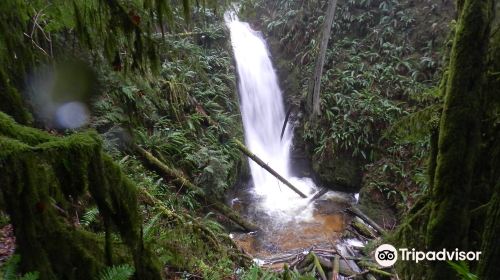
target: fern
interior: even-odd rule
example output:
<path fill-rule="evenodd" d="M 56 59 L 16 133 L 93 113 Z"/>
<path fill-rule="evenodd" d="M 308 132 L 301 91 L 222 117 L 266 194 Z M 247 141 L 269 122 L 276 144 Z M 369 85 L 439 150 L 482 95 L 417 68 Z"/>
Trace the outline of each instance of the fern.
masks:
<path fill-rule="evenodd" d="M 125 264 L 109 267 L 102 271 L 99 277 L 99 280 L 126 280 L 130 279 L 133 275 L 135 271 L 135 270 L 131 265 Z"/>
<path fill-rule="evenodd" d="M 478 276 L 470 272 L 470 269 L 467 263 L 463 261 L 459 262 L 454 262 L 448 261 L 448 264 L 455 270 L 462 280 L 477 280 L 479 279 Z"/>
<path fill-rule="evenodd" d="M 6 280 L 16 280 L 17 278 L 17 273 L 18 265 L 20 261 L 20 256 L 18 255 L 13 255 L 12 257 L 8 259 L 3 268 L 3 279 Z"/>
<path fill-rule="evenodd" d="M 95 221 L 97 216 L 98 216 L 99 212 L 98 208 L 94 206 L 95 207 L 92 207 L 86 211 L 81 220 L 81 224 L 88 227 L 89 226 Z"/>
<path fill-rule="evenodd" d="M 28 273 L 27 273 L 23 276 L 18 279 L 20 280 L 38 280 L 39 278 L 39 273 L 37 272 L 30 272 Z"/>
<path fill-rule="evenodd" d="M 157 231 L 157 224 L 160 219 L 162 214 L 158 214 L 152 218 L 144 227 L 143 234 L 144 237 L 143 237 L 146 242 L 148 242 L 152 240 L 156 231 Z"/>
<path fill-rule="evenodd" d="M 21 259 L 22 258 L 18 255 L 14 254 L 11 258 L 9 258 L 3 267 L 0 276 L 1 276 L 3 280 L 35 280 L 39 279 L 39 273 L 37 272 L 31 272 L 27 273 L 22 276 L 19 276 L 18 269 L 18 265 Z"/>

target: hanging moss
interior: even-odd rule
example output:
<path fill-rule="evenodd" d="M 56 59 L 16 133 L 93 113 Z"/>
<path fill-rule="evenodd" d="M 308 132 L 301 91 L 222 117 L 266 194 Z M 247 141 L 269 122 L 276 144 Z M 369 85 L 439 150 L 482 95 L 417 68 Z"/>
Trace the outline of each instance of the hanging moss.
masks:
<path fill-rule="evenodd" d="M 149 251 L 143 247 L 141 232 L 141 219 L 139 215 L 135 186 L 123 176 L 118 166 L 107 156 L 102 153 L 100 142 L 96 133 L 80 133 L 65 137 L 55 137 L 32 128 L 21 126 L 4 114 L 0 112 L 0 167 L 2 174 L 0 178 L 2 204 L 10 216 L 15 232 L 18 250 L 22 257 L 22 266 L 25 271 L 39 271 L 42 279 L 94 279 L 109 262 L 104 251 L 104 241 L 95 234 L 72 227 L 68 210 L 72 203 L 89 191 L 99 208 L 99 212 L 118 229 L 120 235 L 132 254 L 138 279 L 161 279 L 160 270 Z"/>

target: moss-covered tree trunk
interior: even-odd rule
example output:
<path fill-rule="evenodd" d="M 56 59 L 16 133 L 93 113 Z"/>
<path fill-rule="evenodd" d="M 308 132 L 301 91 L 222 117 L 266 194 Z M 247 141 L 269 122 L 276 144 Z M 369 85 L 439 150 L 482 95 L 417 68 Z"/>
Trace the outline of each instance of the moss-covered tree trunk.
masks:
<path fill-rule="evenodd" d="M 18 90 L 14 87 L 6 74 L 3 69 L 0 69 L 0 111 L 4 112 L 10 115 L 18 122 L 23 124 L 27 124 L 31 122 L 31 114 L 26 110 L 25 105 Z"/>
<path fill-rule="evenodd" d="M 108 241 L 94 233 L 77 228 L 73 224 L 71 205 L 88 192 L 96 203 L 101 214 L 116 227 L 134 262 L 137 279 L 161 279 L 160 270 L 149 251 L 144 248 L 141 231 L 142 223 L 139 213 L 136 188 L 121 172 L 118 166 L 107 156 L 103 154 L 98 136 L 94 133 L 80 133 L 65 137 L 56 137 L 36 129 L 19 125 L 0 111 L 0 205 L 10 216 L 15 232 L 18 252 L 21 256 L 21 263 L 24 271 L 39 271 L 41 280 L 51 279 L 95 279 L 112 258 L 106 256 L 105 247 L 109 250 L 110 244 L 104 245 Z"/>
<path fill-rule="evenodd" d="M 481 250 L 482 254 L 478 269 L 478 275 L 480 280 L 497 280 L 500 276 L 500 180 L 496 186 L 496 191 L 490 202 L 487 214 L 487 218 L 482 239 L 483 239 Z"/>
<path fill-rule="evenodd" d="M 456 247 L 463 250 L 475 248 L 468 248 L 468 234 L 470 217 L 469 196 L 472 190 L 472 182 L 474 167 L 479 149 L 480 139 L 481 93 L 483 85 L 486 56 L 488 48 L 492 0 L 464 0 L 459 3 L 459 15 L 454 43 L 452 48 L 448 79 L 446 84 L 445 101 L 439 132 L 437 159 L 431 201 L 431 213 L 427 229 L 427 243 L 430 250 L 441 250 L 445 248 L 453 251 Z M 428 279 L 455 279 L 455 273 L 446 262 L 430 262 L 431 267 Z"/>

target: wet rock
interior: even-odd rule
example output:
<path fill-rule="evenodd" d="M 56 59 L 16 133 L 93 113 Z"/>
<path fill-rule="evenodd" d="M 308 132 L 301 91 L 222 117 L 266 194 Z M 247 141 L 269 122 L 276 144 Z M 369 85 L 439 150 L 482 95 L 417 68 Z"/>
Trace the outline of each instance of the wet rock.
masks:
<path fill-rule="evenodd" d="M 373 220 L 382 227 L 388 229 L 394 227 L 397 221 L 396 216 L 396 212 L 394 208 L 388 200 L 384 196 L 375 186 L 371 185 L 366 185 L 360 190 L 359 209 L 362 211 Z"/>
<path fill-rule="evenodd" d="M 340 152 L 333 155 L 329 155 L 320 157 L 316 155 L 312 157 L 313 169 L 317 179 L 323 186 L 339 191 L 355 193 L 360 191 L 362 179 L 362 160 L 352 156 L 350 152 Z"/>

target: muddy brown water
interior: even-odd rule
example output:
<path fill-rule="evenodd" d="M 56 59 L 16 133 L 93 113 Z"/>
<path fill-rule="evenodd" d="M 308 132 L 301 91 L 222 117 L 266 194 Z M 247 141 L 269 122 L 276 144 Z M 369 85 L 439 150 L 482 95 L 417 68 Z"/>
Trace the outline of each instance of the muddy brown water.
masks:
<path fill-rule="evenodd" d="M 231 235 L 234 241 L 247 253 L 257 259 L 264 261 L 277 258 L 284 255 L 304 251 L 314 247 L 329 248 L 334 248 L 334 244 L 339 240 L 346 227 L 350 222 L 351 217 L 347 214 L 344 211 L 354 199 L 351 195 L 340 193 L 330 192 L 313 203 L 312 215 L 307 219 L 297 218 L 282 220 L 279 215 L 275 216 L 267 212 L 259 206 L 259 198 L 252 194 L 251 188 L 244 187 L 230 194 L 228 204 L 245 218 L 256 224 L 261 230 L 252 233 L 234 232 Z"/>

